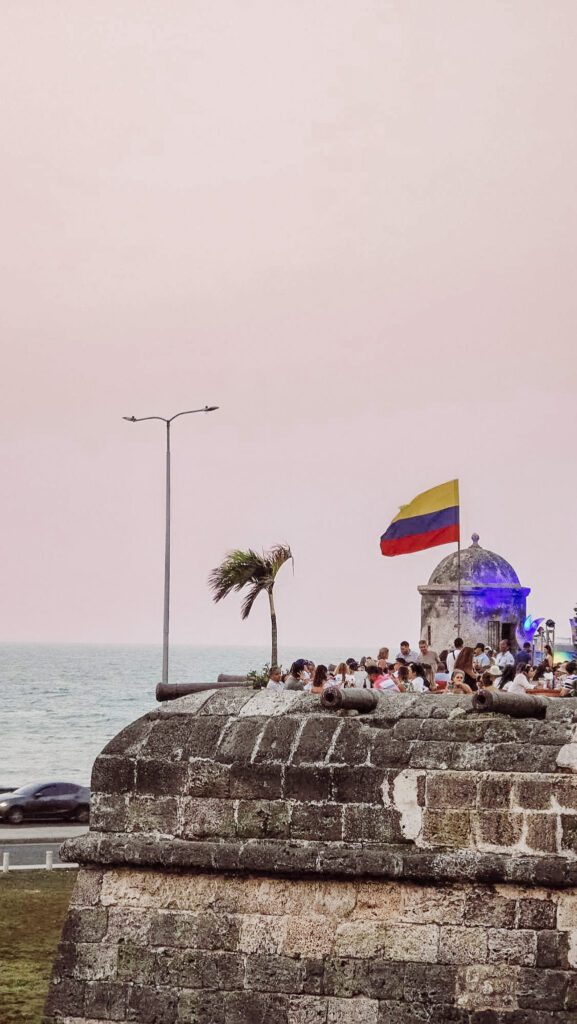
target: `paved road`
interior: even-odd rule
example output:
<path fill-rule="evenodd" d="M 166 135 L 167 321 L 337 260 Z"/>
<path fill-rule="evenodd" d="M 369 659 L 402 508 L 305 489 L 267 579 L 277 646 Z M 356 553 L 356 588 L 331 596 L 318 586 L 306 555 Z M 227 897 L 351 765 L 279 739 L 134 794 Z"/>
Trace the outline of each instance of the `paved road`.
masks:
<path fill-rule="evenodd" d="M 55 843 L 60 842 L 67 838 L 81 835 L 88 831 L 88 825 L 72 825 L 54 822 L 50 823 L 37 823 L 25 825 L 0 825 L 0 847 L 13 843 L 34 842 L 42 841 L 46 843 Z"/>
<path fill-rule="evenodd" d="M 62 841 L 68 837 L 80 835 L 87 831 L 87 825 L 77 826 L 53 824 L 21 827 L 23 826 L 0 826 L 0 865 L 3 853 L 10 853 L 10 867 L 33 866 L 45 865 L 47 851 L 52 851 L 54 864 L 61 863 L 58 853 Z"/>

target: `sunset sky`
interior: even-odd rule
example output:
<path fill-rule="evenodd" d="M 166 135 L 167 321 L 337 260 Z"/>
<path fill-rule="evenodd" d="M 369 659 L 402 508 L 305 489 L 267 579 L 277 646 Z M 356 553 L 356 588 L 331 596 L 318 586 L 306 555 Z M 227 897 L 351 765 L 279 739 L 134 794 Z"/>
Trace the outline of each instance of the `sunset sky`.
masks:
<path fill-rule="evenodd" d="M 281 642 L 370 648 L 418 637 L 421 604 L 417 590 L 450 547 L 388 560 L 379 555 L 379 539 L 400 506 L 428 487 L 460 477 L 464 545 L 477 530 L 481 544 L 507 557 L 531 592 L 528 611 L 556 619 L 563 635 L 577 598 L 575 445 L 577 182 L 577 4 L 572 0 L 246 0 L 57 0 L 4 0 L 0 8 L 2 353 L 0 435 L 3 484 L 0 623 L 3 640 L 151 642 L 161 640 L 164 494 L 162 424 L 126 424 L 122 415 L 166 415 L 207 403 L 221 406 L 217 413 L 177 420 L 173 440 L 173 639 L 183 643 L 268 643 L 269 627 L 266 601 L 242 624 L 236 596 L 215 607 L 205 581 L 229 548 L 290 542 L 296 562 L 279 576 L 277 604 Z"/>

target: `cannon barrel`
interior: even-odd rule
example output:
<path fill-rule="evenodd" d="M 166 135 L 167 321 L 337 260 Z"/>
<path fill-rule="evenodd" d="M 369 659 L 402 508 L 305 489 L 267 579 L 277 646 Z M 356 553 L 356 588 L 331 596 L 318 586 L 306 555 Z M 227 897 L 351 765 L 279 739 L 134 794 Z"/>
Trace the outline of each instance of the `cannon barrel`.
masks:
<path fill-rule="evenodd" d="M 165 701 L 177 699 L 184 696 L 212 689 L 222 689 L 236 687 L 252 688 L 252 683 L 241 682 L 237 681 L 220 681 L 218 682 L 198 682 L 171 684 L 158 683 L 156 689 L 156 697 L 157 701 Z"/>
<path fill-rule="evenodd" d="M 472 703 L 475 711 L 484 712 L 496 712 L 516 718 L 545 718 L 547 706 L 546 699 L 535 696 L 511 693 L 499 691 L 481 690 L 473 694 Z"/>
<path fill-rule="evenodd" d="M 335 710 L 356 710 L 361 713 L 373 710 L 379 702 L 379 693 L 373 690 L 348 688 L 343 689 L 333 686 L 325 688 L 321 695 L 321 702 L 324 708 Z"/>

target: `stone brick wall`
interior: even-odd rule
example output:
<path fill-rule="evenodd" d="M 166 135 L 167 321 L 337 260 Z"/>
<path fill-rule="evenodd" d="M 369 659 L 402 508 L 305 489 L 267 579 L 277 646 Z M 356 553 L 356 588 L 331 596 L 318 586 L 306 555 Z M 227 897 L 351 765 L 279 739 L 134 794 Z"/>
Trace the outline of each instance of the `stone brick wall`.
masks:
<path fill-rule="evenodd" d="M 80 875 L 63 938 L 47 1020 L 76 1024 L 80 1021 L 140 1021 L 150 1024 L 172 1024 L 177 1021 L 201 1024 L 414 1024 L 450 1021 L 465 1024 L 512 1024 L 554 1021 L 575 1024 L 577 1011 L 577 890 L 554 892 L 541 888 L 460 885 L 430 886 L 393 882 L 316 880 L 210 874 L 174 874 L 118 869 L 107 872 L 87 870 Z"/>
<path fill-rule="evenodd" d="M 81 1024 L 116 1020 L 150 1024 L 178 1021 L 218 1024 L 377 1022 L 381 1024 L 577 1024 L 577 700 L 550 700 L 545 720 L 521 720 L 471 713 L 470 699 L 435 695 L 383 697 L 372 714 L 349 718 L 323 711 L 317 698 L 294 693 L 231 691 L 186 697 L 133 723 L 109 744 L 94 764 L 91 833 L 67 843 L 64 855 L 85 865 L 67 924 L 45 1020 Z"/>

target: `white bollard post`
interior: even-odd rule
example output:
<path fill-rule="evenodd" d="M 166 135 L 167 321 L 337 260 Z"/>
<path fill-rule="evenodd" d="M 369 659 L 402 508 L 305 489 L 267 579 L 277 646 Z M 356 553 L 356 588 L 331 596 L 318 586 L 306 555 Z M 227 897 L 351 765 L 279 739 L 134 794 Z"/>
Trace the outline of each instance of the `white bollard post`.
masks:
<path fill-rule="evenodd" d="M 2 861 L 2 869 L 3 873 L 7 873 L 9 871 L 10 859 L 10 853 L 4 851 Z"/>
<path fill-rule="evenodd" d="M 46 864 L 45 862 L 46 869 L 51 870 L 53 867 L 53 862 L 54 854 L 52 850 L 47 850 L 46 853 Z"/>

